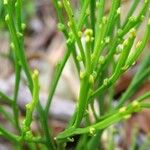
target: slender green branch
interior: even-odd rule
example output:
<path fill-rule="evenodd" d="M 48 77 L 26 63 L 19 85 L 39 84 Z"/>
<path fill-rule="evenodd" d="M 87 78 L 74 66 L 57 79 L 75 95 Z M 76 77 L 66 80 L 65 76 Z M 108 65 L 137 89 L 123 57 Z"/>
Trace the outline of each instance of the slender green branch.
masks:
<path fill-rule="evenodd" d="M 1 101 L 11 106 L 13 102 L 14 101 L 1 91 L 0 92 L 0 101 Z"/>
<path fill-rule="evenodd" d="M 69 19 L 68 25 L 71 29 L 74 37 L 75 38 L 77 43 L 80 50 L 81 55 L 83 60 L 84 63 L 85 61 L 85 56 L 83 47 L 80 37 L 78 36 L 78 32 L 77 27 L 75 23 L 74 16 L 73 12 L 71 8 L 70 2 L 66 0 L 63 0 L 63 3 Z"/>
<path fill-rule="evenodd" d="M 19 141 L 19 137 L 7 131 L 0 125 L 0 135 L 5 137 L 7 139 L 13 142 L 17 143 Z"/>
<path fill-rule="evenodd" d="M 71 41 L 67 43 L 68 48 L 64 56 L 64 57 L 56 69 L 56 73 L 54 75 L 54 79 L 52 81 L 49 94 L 45 110 L 46 114 L 48 114 L 50 105 L 51 105 L 51 102 L 56 88 L 60 77 L 63 69 L 66 63 L 66 62 L 68 59 L 72 51 L 71 52 L 72 48 L 71 50 L 72 46 L 72 42 Z"/>
<path fill-rule="evenodd" d="M 102 121 L 99 122 L 93 125 L 83 128 L 71 128 L 61 133 L 56 137 L 58 139 L 56 140 L 60 140 L 74 135 L 80 134 L 83 134 L 88 133 L 93 135 L 99 130 L 105 129 L 106 128 L 113 124 L 123 120 L 126 119 L 130 118 L 132 114 L 133 113 L 141 111 L 141 108 L 148 108 L 150 107 L 150 103 L 143 103 L 136 101 L 132 101 L 134 102 L 126 107 L 123 107 L 118 110 L 109 117 L 108 117 Z"/>

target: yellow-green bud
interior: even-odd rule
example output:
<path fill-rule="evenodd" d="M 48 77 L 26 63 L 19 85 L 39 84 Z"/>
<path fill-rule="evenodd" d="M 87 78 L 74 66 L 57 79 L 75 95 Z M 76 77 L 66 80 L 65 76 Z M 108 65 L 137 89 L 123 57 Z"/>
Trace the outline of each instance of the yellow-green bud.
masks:
<path fill-rule="evenodd" d="M 9 4 L 8 3 L 8 0 L 4 0 L 3 3 L 5 5 Z"/>
<path fill-rule="evenodd" d="M 19 38 L 24 36 L 23 35 L 23 34 L 19 32 L 17 32 L 17 35 Z"/>
<path fill-rule="evenodd" d="M 86 72 L 81 71 L 80 74 L 80 78 L 82 79 L 86 76 Z"/>
<path fill-rule="evenodd" d="M 12 49 L 13 51 L 15 48 L 15 46 L 13 42 L 10 44 L 10 46 Z"/>
<path fill-rule="evenodd" d="M 80 31 L 78 31 L 78 36 L 81 37 L 82 37 L 82 32 Z"/>
<path fill-rule="evenodd" d="M 134 22 L 138 19 L 134 16 L 131 16 L 129 19 L 129 21 Z"/>
<path fill-rule="evenodd" d="M 91 29 L 86 29 L 85 32 L 86 37 L 88 34 L 88 36 L 92 36 L 93 34 L 93 30 Z"/>
<path fill-rule="evenodd" d="M 63 7 L 63 5 L 61 1 L 60 0 L 56 3 L 58 3 L 58 7 L 61 8 Z"/>
<path fill-rule="evenodd" d="M 136 30 L 137 29 L 133 28 L 130 30 L 130 34 L 134 37 L 136 36 Z"/>
<path fill-rule="evenodd" d="M 26 24 L 24 23 L 21 24 L 21 29 L 24 30 L 26 29 Z"/>
<path fill-rule="evenodd" d="M 69 44 L 73 43 L 72 42 L 72 39 L 70 38 L 68 38 L 66 43 Z"/>
<path fill-rule="evenodd" d="M 135 112 L 139 112 L 141 110 L 141 106 L 139 102 L 137 101 L 133 101 L 132 103 L 133 111 Z"/>
<path fill-rule="evenodd" d="M 9 20 L 9 16 L 8 13 L 5 17 L 5 21 L 8 21 Z"/>
<path fill-rule="evenodd" d="M 142 41 L 138 41 L 137 45 L 136 43 L 136 48 L 138 48 L 142 45 Z"/>
<path fill-rule="evenodd" d="M 121 9 L 120 6 L 117 10 L 117 14 L 120 14 L 121 13 Z"/>
<path fill-rule="evenodd" d="M 124 116 L 123 119 L 127 120 L 127 119 L 131 118 L 131 114 L 128 114 Z"/>
<path fill-rule="evenodd" d="M 69 21 L 68 24 L 69 28 L 70 27 L 72 26 L 72 22 Z"/>
<path fill-rule="evenodd" d="M 126 107 L 124 107 L 126 106 L 122 107 L 119 109 L 119 113 L 122 114 L 124 114 L 126 111 Z"/>
<path fill-rule="evenodd" d="M 18 3 L 16 1 L 15 6 L 16 7 L 17 7 Z"/>
<path fill-rule="evenodd" d="M 123 43 L 123 47 L 128 45 L 129 41 L 128 39 L 125 39 Z"/>
<path fill-rule="evenodd" d="M 31 131 L 27 131 L 25 135 L 25 138 L 28 140 L 32 140 L 33 139 L 33 135 Z"/>
<path fill-rule="evenodd" d="M 75 58 L 79 61 L 82 61 L 82 59 L 81 55 L 79 55 Z"/>
<path fill-rule="evenodd" d="M 96 3 L 96 7 L 98 8 L 100 4 L 97 0 Z"/>
<path fill-rule="evenodd" d="M 122 32 L 122 29 L 118 29 L 117 33 L 119 36 Z"/>
<path fill-rule="evenodd" d="M 104 78 L 103 84 L 104 86 L 108 86 L 109 82 L 109 79 L 107 77 L 105 80 Z"/>
<path fill-rule="evenodd" d="M 89 77 L 89 82 L 90 84 L 94 84 L 94 77 L 95 76 L 91 75 Z"/>
<path fill-rule="evenodd" d="M 91 127 L 90 126 L 89 131 L 90 135 L 95 136 L 96 132 L 95 128 Z"/>
<path fill-rule="evenodd" d="M 35 69 L 32 75 L 33 80 L 34 79 L 38 78 L 39 74 L 39 71 L 36 69 Z"/>
<path fill-rule="evenodd" d="M 85 40 L 87 43 L 91 41 L 91 39 L 89 35 L 86 35 Z"/>
<path fill-rule="evenodd" d="M 129 67 L 129 65 L 126 65 L 120 69 L 123 71 L 126 71 Z"/>
<path fill-rule="evenodd" d="M 116 49 L 116 54 L 120 54 L 122 52 L 124 47 L 123 44 L 119 44 Z"/>
<path fill-rule="evenodd" d="M 58 22 L 57 27 L 60 31 L 64 31 L 65 29 L 65 28 L 64 24 L 60 23 L 59 24 Z"/>
<path fill-rule="evenodd" d="M 105 57 L 104 56 L 100 56 L 99 61 L 98 61 L 100 65 L 103 65 L 105 62 Z"/>
<path fill-rule="evenodd" d="M 105 43 L 108 44 L 110 41 L 110 37 L 106 37 L 105 39 Z"/>

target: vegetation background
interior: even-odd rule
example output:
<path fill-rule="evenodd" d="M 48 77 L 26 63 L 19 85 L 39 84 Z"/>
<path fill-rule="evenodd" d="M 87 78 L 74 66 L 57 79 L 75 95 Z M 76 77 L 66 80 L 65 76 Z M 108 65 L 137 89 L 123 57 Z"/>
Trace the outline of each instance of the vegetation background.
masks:
<path fill-rule="evenodd" d="M 23 5 L 23 18 L 27 27 L 25 31 L 24 44 L 25 42 L 25 52 L 30 66 L 33 71 L 37 67 L 40 73 L 39 79 L 40 83 L 40 93 L 41 105 L 45 105 L 49 89 L 49 83 L 54 79 L 52 78 L 56 65 L 63 56 L 66 49 L 65 40 L 62 33 L 57 28 L 57 23 L 58 23 L 56 11 L 51 0 L 27 0 Z M 71 117 L 73 114 L 79 90 L 80 83 L 78 78 L 78 74 L 72 57 L 70 57 L 63 71 L 62 75 L 55 93 L 51 108 L 49 111 L 49 125 L 53 130 L 53 136 L 55 137 L 59 132 L 64 130 Z M 146 109 L 139 113 L 134 114 L 130 119 L 109 128 L 108 131 L 104 132 L 102 139 L 103 147 L 110 150 L 110 146 L 126 150 L 133 144 L 133 150 L 137 146 L 144 144 L 145 146 L 149 142 L 150 122 L 150 110 Z M 15 66 L 14 61 L 10 47 L 10 39 L 9 34 L 5 20 L 4 9 L 2 4 L 2 0 L 0 0 L 0 91 L 2 91 L 12 98 L 13 94 L 13 90 L 15 82 Z M 114 88 L 114 104 L 116 103 L 122 93 L 126 90 L 139 67 L 141 63 L 149 53 L 150 44 L 148 43 L 135 65 L 128 71 L 121 76 Z M 21 114 L 19 120 L 22 121 L 25 116 L 25 106 L 32 98 L 26 84 L 26 79 L 24 73 L 22 73 L 21 82 L 18 99 L 18 106 Z M 0 96 L 0 122 L 8 131 L 17 132 L 1 113 L 3 113 L 3 109 L 12 114 L 12 110 L 9 108 L 7 103 Z M 145 82 L 141 84 L 131 99 L 134 99 L 150 90 L 150 82 L 148 77 Z M 124 19 L 127 13 L 127 12 L 133 1 L 131 0 L 123 0 L 121 10 L 122 14 L 120 18 Z M 12 150 L 12 143 L 4 138 L 0 136 L 0 150 Z M 144 21 L 141 26 L 137 34 L 137 41 L 141 40 L 146 26 L 146 21 Z M 40 128 L 35 119 L 32 124 L 32 130 L 35 135 L 38 132 Z M 72 1 L 76 15 L 78 12 L 78 1 L 74 0 Z M 72 149 L 79 139 L 76 135 L 74 144 L 70 143 L 67 144 L 68 149 Z M 107 0 L 105 13 L 108 14 L 111 4 L 111 0 Z M 29 145 L 24 144 L 24 149 L 32 149 Z M 35 112 L 33 117 L 37 118 L 37 113 Z M 91 112 L 90 119 L 93 120 L 93 116 Z M 13 145 L 13 149 L 17 149 L 17 146 Z M 138 13 L 140 6 L 135 13 Z M 40 150 L 40 146 L 35 148 Z M 145 101 L 149 102 L 149 98 Z M 107 143 L 109 143 L 109 148 Z M 150 147 L 150 145 L 146 146 Z"/>

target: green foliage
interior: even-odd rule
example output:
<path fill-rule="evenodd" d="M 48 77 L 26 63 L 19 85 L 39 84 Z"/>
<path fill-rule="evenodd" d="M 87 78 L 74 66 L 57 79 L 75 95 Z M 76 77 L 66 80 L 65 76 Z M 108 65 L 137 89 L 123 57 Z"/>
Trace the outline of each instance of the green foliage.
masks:
<path fill-rule="evenodd" d="M 147 13 L 149 16 L 149 8 L 150 0 L 141 1 L 137 0 L 134 1 L 124 20 L 121 19 L 121 0 L 112 0 L 112 4 L 108 14 L 105 13 L 106 0 L 84 0 L 79 2 L 80 10 L 77 19 L 74 12 L 73 6 L 69 0 L 52 0 L 57 13 L 58 19 L 58 29 L 63 33 L 66 40 L 66 50 L 64 56 L 57 66 L 50 87 L 49 94 L 45 108 L 42 108 L 39 99 L 39 93 L 38 72 L 36 69 L 31 76 L 31 71 L 27 61 L 24 49 L 24 30 L 26 26 L 23 20 L 22 0 L 16 0 L 15 3 L 11 0 L 4 0 L 0 8 L 0 14 L 3 7 L 5 11 L 5 18 L 9 31 L 11 39 L 11 44 L 10 44 L 15 60 L 15 72 L 16 78 L 13 98 L 10 98 L 2 92 L 0 92 L 0 96 L 12 107 L 13 113 L 13 120 L 9 115 L 0 105 L 0 112 L 15 126 L 18 133 L 17 135 L 9 132 L 0 125 L 0 135 L 4 137 L 12 142 L 17 143 L 20 147 L 25 141 L 31 149 L 34 149 L 32 144 L 41 144 L 51 150 L 60 149 L 65 148 L 65 143 L 68 141 L 73 141 L 71 137 L 78 134 L 81 136 L 80 141 L 77 145 L 76 149 L 90 149 L 94 147 L 97 149 L 102 134 L 105 129 L 114 124 L 130 118 L 132 114 L 140 111 L 145 108 L 150 108 L 150 103 L 143 102 L 143 100 L 150 97 L 150 92 L 146 93 L 132 102 L 132 104 L 129 100 L 143 82 L 148 78 L 150 71 L 149 65 L 150 63 L 150 54 L 148 54 L 142 62 L 140 67 L 129 87 L 120 98 L 116 106 L 113 106 L 114 87 L 121 75 L 133 66 L 144 49 L 150 37 L 150 17 L 147 18 Z M 63 132 L 54 137 L 51 134 L 48 124 L 48 114 L 57 85 L 64 67 L 68 59 L 72 54 L 80 79 L 80 88 L 76 109 L 69 124 Z M 17 103 L 19 86 L 20 84 L 21 71 L 25 72 L 27 84 L 32 96 L 32 101 L 26 107 L 26 116 L 23 122 L 19 122 L 19 109 Z M 36 108 L 39 116 L 39 122 L 43 130 L 44 138 L 42 134 L 38 136 L 33 134 L 30 127 L 33 120 L 33 112 Z M 138 30 L 141 24 L 146 19 L 147 23 L 142 40 L 136 44 L 135 41 Z M 93 123 L 89 121 L 89 109 L 91 106 L 95 119 Z M 132 15 L 140 2 L 142 4 L 141 8 L 136 16 Z M 97 101 L 99 106 L 99 113 L 95 112 L 94 102 Z M 85 123 L 83 128 L 80 128 L 81 122 L 85 118 Z M 109 103 L 106 107 L 106 96 L 109 96 Z M 66 21 L 63 15 L 64 9 L 68 19 Z M 15 17 L 13 17 L 14 11 L 15 9 Z M 111 140 L 110 144 L 114 145 Z"/>

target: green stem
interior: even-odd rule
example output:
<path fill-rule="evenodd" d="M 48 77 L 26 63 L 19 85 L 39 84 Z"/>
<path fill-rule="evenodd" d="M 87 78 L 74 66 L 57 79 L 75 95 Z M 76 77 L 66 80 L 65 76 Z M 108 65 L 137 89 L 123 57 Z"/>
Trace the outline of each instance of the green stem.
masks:
<path fill-rule="evenodd" d="M 13 100 L 6 95 L 1 91 L 0 92 L 0 101 L 1 101 L 11 106 L 13 102 Z"/>
<path fill-rule="evenodd" d="M 63 3 L 69 19 L 69 23 L 68 21 L 69 25 L 69 27 L 70 27 L 74 35 L 74 37 L 80 50 L 81 55 L 84 63 L 85 61 L 85 56 L 83 47 L 80 37 L 78 35 L 78 30 L 76 24 L 75 25 L 74 15 L 69 1 L 65 0 L 63 0 Z"/>
<path fill-rule="evenodd" d="M 89 77 L 87 76 L 85 76 L 81 81 L 80 91 L 79 96 L 79 102 L 77 106 L 77 114 L 75 122 L 73 126 L 76 127 L 78 127 L 79 126 L 84 115 L 85 110 L 87 106 L 88 95 L 89 87 L 89 83 L 86 81 L 89 81 Z"/>
<path fill-rule="evenodd" d="M 19 58 L 21 65 L 22 66 L 25 73 L 27 77 L 30 90 L 32 91 L 33 84 L 32 81 L 31 75 L 29 69 L 29 68 L 26 57 L 25 56 L 24 48 L 20 46 L 20 44 L 18 36 L 19 36 L 23 36 L 18 33 L 20 35 L 17 35 L 17 32 L 15 26 L 13 19 L 11 8 L 10 3 L 9 5 L 10 0 L 6 5 L 5 3 L 5 10 L 6 10 L 8 14 L 6 15 L 5 19 L 7 23 L 11 36 L 13 42 L 15 47 L 16 53 L 17 58 Z"/>
<path fill-rule="evenodd" d="M 18 143 L 19 139 L 19 137 L 13 134 L 12 134 L 4 129 L 0 124 L 0 135 L 5 137 L 7 139 L 13 142 Z"/>
<path fill-rule="evenodd" d="M 58 68 L 55 69 L 57 69 L 54 75 L 55 76 L 51 83 L 50 90 L 47 102 L 45 109 L 46 114 L 48 114 L 52 99 L 56 88 L 61 75 L 63 69 L 72 51 L 71 52 L 72 48 L 72 43 L 68 43 L 67 46 L 68 47 L 67 51 L 66 51 L 63 59 L 59 65 L 58 64 Z"/>
<path fill-rule="evenodd" d="M 21 67 L 18 63 L 18 62 L 15 62 L 16 69 L 16 73 L 15 78 L 16 76 L 15 83 L 14 98 L 13 105 L 13 109 L 15 124 L 16 122 L 16 127 L 19 132 L 21 132 L 20 126 L 19 123 L 19 109 L 17 103 L 18 94 L 20 81 Z M 17 57 L 16 60 L 17 61 Z"/>
<path fill-rule="evenodd" d="M 128 107 L 123 107 L 123 108 L 118 110 L 118 111 L 114 113 L 109 117 L 108 117 L 105 119 L 93 125 L 83 128 L 71 128 L 61 133 L 56 137 L 57 139 L 58 140 L 59 140 L 75 135 L 88 133 L 95 134 L 97 131 L 102 130 L 110 126 L 111 125 L 123 120 L 127 118 L 125 117 L 131 116 L 133 112 L 134 113 L 138 111 L 142 109 L 140 108 L 150 108 L 150 103 L 141 103 L 138 102 L 134 103 L 133 101 L 133 103 L 127 106 Z"/>

